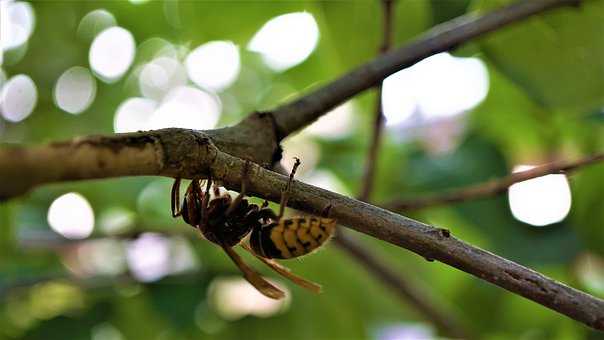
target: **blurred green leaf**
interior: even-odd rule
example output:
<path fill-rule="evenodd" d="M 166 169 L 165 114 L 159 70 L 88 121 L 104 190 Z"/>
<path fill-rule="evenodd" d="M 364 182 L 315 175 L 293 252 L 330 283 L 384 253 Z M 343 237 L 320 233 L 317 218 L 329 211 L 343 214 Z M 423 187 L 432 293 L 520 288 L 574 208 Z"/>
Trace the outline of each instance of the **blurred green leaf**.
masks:
<path fill-rule="evenodd" d="M 604 104 L 604 30 L 603 23 L 604 3 L 600 1 L 587 1 L 576 7 L 566 7 L 531 18 L 524 22 L 505 28 L 482 39 L 480 43 L 485 54 L 502 72 L 520 86 L 535 100 L 547 108 L 582 113 L 601 108 Z M 471 8 L 484 11 L 512 2 L 499 0 L 475 0 Z"/>

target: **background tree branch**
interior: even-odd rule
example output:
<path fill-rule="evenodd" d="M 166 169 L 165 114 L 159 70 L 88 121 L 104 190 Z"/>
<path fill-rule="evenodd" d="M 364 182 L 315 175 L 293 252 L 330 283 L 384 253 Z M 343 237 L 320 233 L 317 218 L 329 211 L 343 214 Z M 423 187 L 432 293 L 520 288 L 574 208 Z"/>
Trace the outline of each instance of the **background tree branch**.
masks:
<path fill-rule="evenodd" d="M 385 119 L 382 108 L 382 85 L 381 83 L 376 87 L 375 114 L 372 133 L 368 152 L 366 158 L 361 190 L 358 198 L 363 201 L 367 201 L 370 197 L 373 187 L 374 179 L 382 133 Z M 394 12 L 393 8 L 395 4 L 395 0 L 382 0 L 383 17 L 383 40 L 378 55 L 386 53 L 391 47 L 393 38 L 394 24 Z"/>
<path fill-rule="evenodd" d="M 533 0 L 517 2 L 481 16 L 476 16 L 474 13 L 460 17 L 435 27 L 404 47 L 395 49 L 380 56 L 348 73 L 336 80 L 294 101 L 283 105 L 272 111 L 275 119 L 277 134 L 281 139 L 302 128 L 317 119 L 323 114 L 359 93 L 376 85 L 392 73 L 410 66 L 429 56 L 452 49 L 465 42 L 484 34 L 501 28 L 547 10 L 563 6 L 575 6 L 580 4 L 581 0 Z"/>
<path fill-rule="evenodd" d="M 434 194 L 412 199 L 401 199 L 382 204 L 384 208 L 395 211 L 404 211 L 420 209 L 433 206 L 461 202 L 493 196 L 504 192 L 511 186 L 516 183 L 551 174 L 561 173 L 574 171 L 586 166 L 599 162 L 604 161 L 604 153 L 599 153 L 574 161 L 559 161 L 543 165 L 524 171 L 513 173 L 508 176 L 444 193 L 438 193 Z"/>
<path fill-rule="evenodd" d="M 391 289 L 402 301 L 418 311 L 424 318 L 433 324 L 447 336 L 457 338 L 468 338 L 467 333 L 452 314 L 444 311 L 441 306 L 414 282 L 397 273 L 392 269 L 379 257 L 347 231 L 340 227 L 338 237 L 334 238 L 334 243 L 342 250 L 358 262 L 375 278 Z M 385 118 L 383 114 L 381 97 L 383 92 L 381 83 L 376 88 L 375 113 L 371 137 L 365 163 L 365 167 L 360 192 L 357 198 L 362 201 L 368 202 L 374 186 L 376 168 L 381 142 Z M 382 0 L 381 5 L 383 14 L 382 43 L 379 48 L 378 55 L 382 54 L 391 49 L 394 33 L 394 7 L 397 1 L 391 0 Z"/>
<path fill-rule="evenodd" d="M 471 338 L 468 333 L 459 323 L 454 314 L 444 311 L 441 304 L 437 303 L 426 291 L 415 282 L 410 281 L 406 276 L 402 276 L 395 272 L 380 258 L 375 255 L 366 247 L 344 230 L 340 229 L 338 234 L 333 241 L 336 244 L 360 264 L 377 279 L 384 283 L 389 288 L 404 302 L 410 305 L 429 321 L 433 323 L 436 327 L 449 337 L 467 339 Z"/>

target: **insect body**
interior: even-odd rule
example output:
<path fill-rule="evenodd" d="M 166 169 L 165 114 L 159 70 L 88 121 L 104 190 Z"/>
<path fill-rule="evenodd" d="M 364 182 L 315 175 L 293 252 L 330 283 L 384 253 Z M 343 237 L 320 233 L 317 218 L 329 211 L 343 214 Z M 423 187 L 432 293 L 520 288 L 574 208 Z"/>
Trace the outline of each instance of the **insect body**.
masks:
<path fill-rule="evenodd" d="M 250 238 L 250 244 L 254 252 L 259 255 L 266 258 L 289 259 L 305 255 L 315 250 L 328 240 L 333 234 L 335 230 L 335 220 L 327 218 L 306 217 L 296 217 L 280 220 L 264 226 L 253 231 Z"/>
<path fill-rule="evenodd" d="M 180 179 L 176 179 L 172 189 L 172 217 L 182 216 L 184 221 L 199 230 L 206 239 L 222 247 L 243 273 L 245 278 L 264 295 L 276 299 L 284 297 L 284 293 L 265 280 L 244 262 L 232 248 L 239 244 L 272 269 L 297 284 L 314 292 L 320 292 L 320 286 L 295 275 L 272 258 L 287 259 L 306 255 L 323 245 L 335 232 L 335 220 L 324 217 L 303 217 L 283 218 L 284 209 L 287 204 L 290 189 L 294 174 L 300 163 L 297 158 L 286 187 L 282 192 L 279 214 L 270 209 L 266 200 L 261 206 L 249 203 L 245 197 L 245 191 L 248 163 L 243 168 L 241 192 L 234 200 L 226 193 L 220 194 L 218 187 L 214 186 L 214 197 L 210 198 L 211 179 L 207 180 L 205 192 L 199 180 L 193 180 L 187 189 L 182 206 L 179 199 Z M 250 244 L 241 241 L 250 233 Z M 328 216 L 330 205 L 323 212 L 324 216 Z"/>

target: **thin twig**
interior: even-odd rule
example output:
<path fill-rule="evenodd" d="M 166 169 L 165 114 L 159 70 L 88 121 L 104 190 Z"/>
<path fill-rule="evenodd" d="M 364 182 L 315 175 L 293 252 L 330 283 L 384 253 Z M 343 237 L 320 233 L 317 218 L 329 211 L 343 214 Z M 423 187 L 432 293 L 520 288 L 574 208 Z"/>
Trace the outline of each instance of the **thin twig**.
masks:
<path fill-rule="evenodd" d="M 570 172 L 598 162 L 604 161 L 604 153 L 598 154 L 586 157 L 573 162 L 563 161 L 554 162 L 536 167 L 525 171 L 513 173 L 508 176 L 444 193 L 438 193 L 417 198 L 396 200 L 380 205 L 385 208 L 395 211 L 404 211 L 415 210 L 440 205 L 462 202 L 494 196 L 504 192 L 511 186 L 516 183 L 551 174 Z"/>
<path fill-rule="evenodd" d="M 455 48 L 461 44 L 486 33 L 494 31 L 503 27 L 547 10 L 563 6 L 575 6 L 581 2 L 577 0 L 536 0 L 526 1 L 522 0 L 481 16 L 472 13 L 442 24 L 435 27 L 404 47 L 396 49 L 378 57 L 335 80 L 290 103 L 285 104 L 273 111 L 278 137 L 283 138 L 306 126 L 325 113 L 361 92 L 379 84 L 383 79 L 399 70 L 406 68 L 429 56 Z"/>
<path fill-rule="evenodd" d="M 374 254 L 371 250 L 355 239 L 354 235 L 349 235 L 349 232 L 340 228 L 338 235 L 334 240 L 335 244 L 359 263 L 378 280 L 393 290 L 403 302 L 410 305 L 445 334 L 450 337 L 461 338 L 467 338 L 466 333 L 454 318 L 441 310 L 440 306 L 430 299 L 426 292 L 418 287 L 415 283 L 400 275 L 390 268 L 384 261 Z M 357 199 L 368 202 L 374 186 L 375 173 L 384 124 L 384 118 L 381 99 L 382 93 L 382 84 L 376 87 L 375 117 L 373 124 L 373 130 L 367 155 L 361 190 Z M 383 18 L 383 36 L 378 55 L 385 53 L 391 48 L 394 32 L 394 0 L 382 0 Z"/>
<path fill-rule="evenodd" d="M 382 105 L 382 83 L 376 87 L 375 119 L 374 117 L 372 136 L 365 164 L 365 169 L 359 199 L 363 201 L 368 201 L 373 190 L 376 166 L 385 119 L 383 114 Z M 394 0 L 382 0 L 383 16 L 383 40 L 378 54 L 383 54 L 390 50 L 392 44 L 394 28 Z"/>
<path fill-rule="evenodd" d="M 437 304 L 429 295 L 427 291 L 423 289 L 416 283 L 396 273 L 380 258 L 375 255 L 366 247 L 346 232 L 340 230 L 338 234 L 334 239 L 334 243 L 344 250 L 355 259 L 370 273 L 376 278 L 392 289 L 399 297 L 404 302 L 410 304 L 413 308 L 418 310 L 421 315 L 430 321 L 448 337 L 466 339 L 470 338 L 465 330 L 461 327 L 453 314 L 444 312 L 441 305 Z"/>

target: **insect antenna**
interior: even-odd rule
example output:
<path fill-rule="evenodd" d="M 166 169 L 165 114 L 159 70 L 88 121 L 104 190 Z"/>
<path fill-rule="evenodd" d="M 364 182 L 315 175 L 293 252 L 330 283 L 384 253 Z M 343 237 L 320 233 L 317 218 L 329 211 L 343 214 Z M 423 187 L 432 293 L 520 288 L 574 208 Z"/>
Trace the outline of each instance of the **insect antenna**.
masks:
<path fill-rule="evenodd" d="M 279 219 L 283 216 L 285 207 L 286 207 L 289 197 L 289 193 L 291 185 L 292 182 L 297 169 L 299 166 L 301 162 L 300 161 L 297 157 L 294 157 L 295 161 L 287 183 L 286 188 L 282 191 L 281 196 L 280 207 L 278 217 Z"/>
<path fill-rule="evenodd" d="M 230 247 L 223 245 L 221 246 L 227 254 L 237 266 L 243 274 L 245 279 L 261 293 L 266 296 L 273 299 L 281 299 L 285 296 L 284 292 L 270 283 L 264 279 L 256 272 L 244 262 L 240 256 Z"/>

